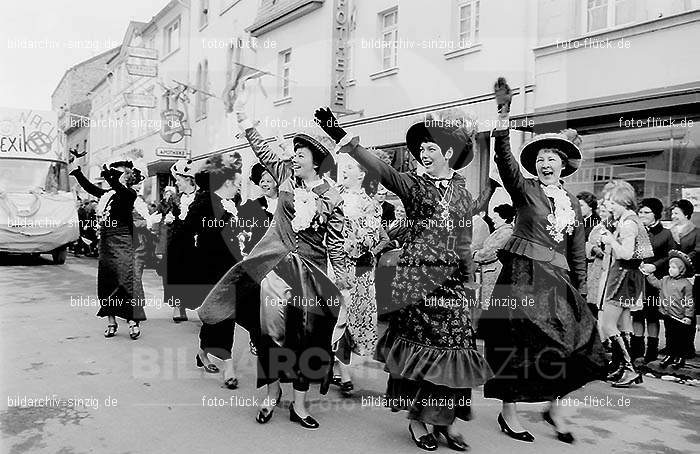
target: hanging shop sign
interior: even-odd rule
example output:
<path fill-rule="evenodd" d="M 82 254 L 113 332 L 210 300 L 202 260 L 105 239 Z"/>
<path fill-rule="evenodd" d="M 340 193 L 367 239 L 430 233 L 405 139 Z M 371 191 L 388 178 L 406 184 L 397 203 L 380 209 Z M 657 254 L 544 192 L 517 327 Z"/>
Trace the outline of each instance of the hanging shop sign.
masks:
<path fill-rule="evenodd" d="M 158 73 L 157 69 L 157 65 L 151 65 L 135 64 L 127 63 L 126 66 L 128 74 L 137 76 L 150 77 L 156 77 Z"/>
<path fill-rule="evenodd" d="M 154 60 L 158 59 L 158 53 L 156 49 L 152 49 L 143 47 L 139 47 L 129 46 L 127 49 L 129 57 L 133 57 Z"/>
<path fill-rule="evenodd" d="M 163 95 L 163 101 L 165 109 L 161 113 L 161 129 L 160 134 L 163 140 L 168 143 L 177 143 L 181 141 L 184 136 L 191 136 L 191 130 L 188 122 L 187 113 L 187 98 L 184 92 L 185 86 L 179 85 L 178 87 L 166 90 Z"/>
<path fill-rule="evenodd" d="M 129 106 L 133 107 L 154 108 L 156 107 L 156 103 L 157 101 L 155 96 L 147 94 L 131 93 L 124 93 L 125 103 Z"/>
<path fill-rule="evenodd" d="M 162 157 L 175 158 L 183 158 L 187 159 L 190 158 L 190 150 L 185 148 L 176 148 L 162 147 L 158 147 L 155 151 L 156 156 Z"/>
<path fill-rule="evenodd" d="M 346 85 L 348 26 L 348 9 L 347 0 L 334 0 L 333 26 L 332 37 L 332 73 L 330 106 L 333 111 L 340 112 L 346 111 Z"/>

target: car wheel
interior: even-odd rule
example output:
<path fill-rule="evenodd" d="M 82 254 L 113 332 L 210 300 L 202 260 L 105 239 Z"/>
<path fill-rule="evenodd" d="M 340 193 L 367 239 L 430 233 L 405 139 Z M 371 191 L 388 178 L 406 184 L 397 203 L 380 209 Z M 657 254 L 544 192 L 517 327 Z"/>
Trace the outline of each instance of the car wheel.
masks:
<path fill-rule="evenodd" d="M 65 246 L 52 251 L 53 264 L 60 265 L 65 263 L 67 256 L 67 249 Z"/>

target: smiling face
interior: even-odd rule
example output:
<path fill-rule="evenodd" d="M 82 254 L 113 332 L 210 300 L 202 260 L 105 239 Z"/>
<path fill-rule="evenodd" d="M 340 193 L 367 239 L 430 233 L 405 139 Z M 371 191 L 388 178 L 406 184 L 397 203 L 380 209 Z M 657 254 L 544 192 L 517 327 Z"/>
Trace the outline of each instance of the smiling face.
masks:
<path fill-rule="evenodd" d="M 671 212 L 671 218 L 674 224 L 682 224 L 688 221 L 688 219 L 682 210 L 678 207 L 674 207 Z"/>
<path fill-rule="evenodd" d="M 639 217 L 643 225 L 647 227 L 653 225 L 656 221 L 654 214 L 650 208 L 642 205 L 638 212 Z"/>
<path fill-rule="evenodd" d="M 563 168 L 563 162 L 561 156 L 556 151 L 544 149 L 538 152 L 535 163 L 538 179 L 539 177 L 540 182 L 546 185 L 556 184 L 559 182 Z"/>
<path fill-rule="evenodd" d="M 432 176 L 438 176 L 445 172 L 449 166 L 449 160 L 452 156 L 453 150 L 450 148 L 443 154 L 439 145 L 433 142 L 423 142 L 420 146 L 420 155 L 421 163 L 425 168 L 428 174 Z"/>
<path fill-rule="evenodd" d="M 294 155 L 292 158 L 292 166 L 295 176 L 304 179 L 309 179 L 317 176 L 316 167 L 314 166 L 313 157 L 311 150 L 304 146 L 297 146 L 295 150 Z"/>
<path fill-rule="evenodd" d="M 273 198 L 277 197 L 277 185 L 274 179 L 269 172 L 265 171 L 262 175 L 260 180 L 259 185 L 262 190 L 264 196 L 267 197 Z"/>
<path fill-rule="evenodd" d="M 355 190 L 361 188 L 365 176 L 365 172 L 361 170 L 357 162 L 353 161 L 346 162 L 341 171 L 341 179 L 343 187 L 347 189 L 351 189 Z"/>

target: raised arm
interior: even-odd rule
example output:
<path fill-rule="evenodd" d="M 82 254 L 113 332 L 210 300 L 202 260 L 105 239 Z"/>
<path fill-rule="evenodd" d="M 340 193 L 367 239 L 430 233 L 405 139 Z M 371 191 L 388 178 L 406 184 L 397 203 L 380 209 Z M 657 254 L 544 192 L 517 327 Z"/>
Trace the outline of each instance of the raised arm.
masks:
<path fill-rule="evenodd" d="M 122 195 L 126 201 L 132 202 L 136 200 L 137 196 L 136 191 L 130 188 L 123 185 L 120 180 L 121 172 L 115 171 L 109 169 L 104 165 L 102 175 L 105 180 L 113 190 L 117 193 Z"/>
<path fill-rule="evenodd" d="M 515 203 L 523 200 L 526 184 L 526 180 L 522 174 L 519 164 L 511 151 L 509 135 L 509 129 L 495 129 L 492 134 L 495 140 L 494 148 L 495 154 L 494 159 L 503 183 L 504 187 Z"/>
<path fill-rule="evenodd" d="M 245 135 L 254 153 L 261 163 L 276 181 L 278 186 L 284 181 L 291 176 L 291 167 L 289 162 L 281 159 L 272 149 L 266 141 L 262 137 L 250 120 L 244 118 L 242 121 L 239 121 L 239 126 L 245 131 Z"/>
<path fill-rule="evenodd" d="M 97 186 L 90 182 L 85 176 L 82 172 L 80 167 L 79 167 L 70 172 L 70 175 L 74 176 L 81 187 L 88 193 L 98 198 L 108 191 Z"/>
<path fill-rule="evenodd" d="M 662 289 L 662 283 L 654 274 L 650 274 L 646 276 L 647 282 L 652 286 L 658 289 Z"/>

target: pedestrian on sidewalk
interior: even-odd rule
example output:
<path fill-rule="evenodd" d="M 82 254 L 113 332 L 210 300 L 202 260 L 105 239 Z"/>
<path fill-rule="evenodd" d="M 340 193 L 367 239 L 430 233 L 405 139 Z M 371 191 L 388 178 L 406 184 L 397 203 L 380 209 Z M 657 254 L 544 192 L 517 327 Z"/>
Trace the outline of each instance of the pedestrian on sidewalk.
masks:
<path fill-rule="evenodd" d="M 586 280 L 585 231 L 579 202 L 573 194 L 563 187 L 561 178 L 573 174 L 579 167 L 582 156 L 578 146 L 580 140 L 574 130 L 537 135 L 522 148 L 519 164 L 510 149 L 509 132 L 510 90 L 504 78 L 499 78 L 494 87 L 499 110 L 498 127 L 491 133 L 495 138 L 495 162 L 504 186 L 517 210 L 512 236 L 499 254 L 504 265 L 495 286 L 490 307 L 482 312 L 478 330 L 485 340 L 486 358 L 497 376 L 484 385 L 484 397 L 502 400 L 502 410 L 497 419 L 501 431 L 520 441 L 533 442 L 535 437 L 520 424 L 516 405 L 520 402 L 549 402 L 549 408 L 542 414 L 544 421 L 553 426 L 560 441 L 571 444 L 574 440 L 558 400 L 588 383 L 604 377 L 605 359 L 594 317 L 587 305 L 585 294 L 587 289 Z M 521 166 L 537 178 L 525 178 L 520 170 Z"/>
<path fill-rule="evenodd" d="M 662 226 L 660 221 L 663 213 L 663 204 L 658 198 L 645 198 L 640 203 L 638 215 L 648 233 L 654 256 L 646 259 L 640 268 L 644 274 L 652 274 L 660 279 L 668 274 L 669 251 L 679 248 L 670 231 Z M 643 310 L 632 312 L 634 334 L 631 343 L 631 355 L 633 362 L 636 358 L 643 357 L 645 363 L 656 361 L 658 354 L 658 342 L 660 313 L 659 308 L 660 299 L 659 290 L 647 282 L 645 286 L 645 296 L 643 304 Z M 644 341 L 645 327 L 646 329 L 646 351 Z"/>
<path fill-rule="evenodd" d="M 142 181 L 143 177 L 138 169 L 134 169 L 133 161 L 123 160 L 104 165 L 101 174 L 109 186 L 109 190 L 101 188 L 91 183 L 82 172 L 80 166 L 71 172 L 83 189 L 90 194 L 100 199 L 96 210 L 100 225 L 99 255 L 97 283 L 97 291 L 100 307 L 97 317 L 107 317 L 108 324 L 104 334 L 107 338 L 115 337 L 118 328 L 116 317 L 126 319 L 129 325 L 130 337 L 135 340 L 140 336 L 139 322 L 147 319 L 142 305 L 134 299 L 139 293 L 138 287 L 142 285 L 135 275 L 135 258 L 134 253 L 135 245 L 133 211 L 137 193 L 132 187 Z"/>
<path fill-rule="evenodd" d="M 408 411 L 409 432 L 416 445 L 425 450 L 437 450 L 438 438 L 444 436 L 450 448 L 462 451 L 468 449 L 467 443 L 454 427 L 455 419 L 471 420 L 471 389 L 485 383 L 493 374 L 482 355 L 477 351 L 469 304 L 476 296 L 468 284 L 473 282 L 471 253 L 472 217 L 486 206 L 494 189 L 491 185 L 483 198 L 475 203 L 466 187 L 465 178 L 454 170 L 467 166 L 473 158 L 473 125 L 456 112 L 441 117 L 435 116 L 411 126 L 405 135 L 409 151 L 425 170 L 400 173 L 359 144 L 359 139 L 343 131 L 329 108 L 317 110 L 315 116 L 317 123 L 338 145 L 341 152 L 346 153 L 379 179 L 381 184 L 400 198 L 405 208 L 409 226 L 405 246 L 399 260 L 392 289 L 394 306 L 387 330 L 378 343 L 375 358 L 384 363 L 389 376 L 386 397 L 392 409 Z M 427 425 L 434 426 L 430 432 Z"/>
<path fill-rule="evenodd" d="M 660 303 L 659 310 L 664 319 L 664 325 L 666 332 L 668 354 L 660 363 L 661 368 L 671 367 L 677 369 L 684 367 L 687 352 L 686 345 L 689 330 L 692 329 L 691 320 L 695 313 L 695 306 L 692 285 L 689 279 L 694 275 L 693 263 L 689 256 L 679 250 L 672 250 L 669 254 L 668 274 L 660 280 L 653 274 L 647 275 L 647 282 L 660 291 Z"/>
<path fill-rule="evenodd" d="M 320 423 L 309 413 L 306 395 L 312 382 L 321 382 L 321 394 L 327 393 L 332 377 L 333 351 L 334 332 L 342 302 L 340 290 L 348 288 L 343 235 L 344 218 L 341 195 L 322 176 L 336 165 L 333 157 L 320 138 L 298 132 L 293 138 L 294 154 L 291 160 L 284 159 L 266 143 L 244 111 L 246 94 L 243 90 L 234 107 L 238 123 L 255 154 L 278 184 L 279 196 L 272 225 L 246 258 L 228 271 L 212 290 L 199 310 L 200 319 L 208 323 L 215 323 L 234 316 L 237 323 L 249 331 L 254 353 L 258 356 L 258 387 L 267 386 L 267 396 L 256 417 L 258 424 L 269 423 L 282 394 L 280 382 L 293 382 L 294 400 L 289 409 L 290 421 L 298 423 L 305 429 L 317 429 Z M 335 283 L 328 276 L 329 260 L 335 276 Z"/>

